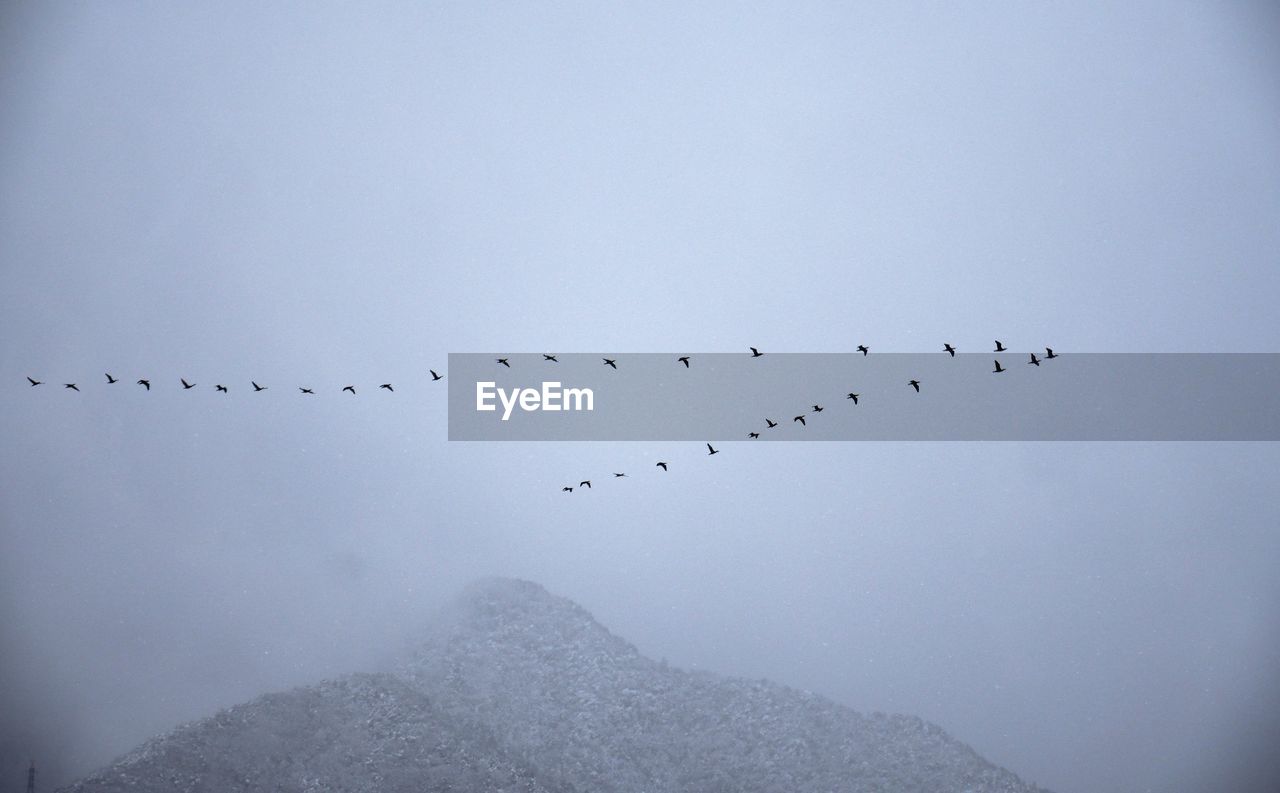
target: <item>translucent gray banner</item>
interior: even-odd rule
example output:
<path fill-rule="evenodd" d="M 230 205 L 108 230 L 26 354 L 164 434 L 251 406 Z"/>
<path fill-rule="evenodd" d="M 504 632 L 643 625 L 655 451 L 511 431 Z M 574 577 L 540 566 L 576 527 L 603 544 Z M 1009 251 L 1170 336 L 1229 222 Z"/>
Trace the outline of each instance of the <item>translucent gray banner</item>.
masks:
<path fill-rule="evenodd" d="M 449 439 L 466 441 L 744 441 L 757 432 L 761 441 L 1280 441 L 1280 354 L 1058 354 L 1052 358 L 1038 350 L 1033 364 L 1029 353 L 817 354 L 559 354 L 549 361 L 541 354 L 449 354 Z"/>

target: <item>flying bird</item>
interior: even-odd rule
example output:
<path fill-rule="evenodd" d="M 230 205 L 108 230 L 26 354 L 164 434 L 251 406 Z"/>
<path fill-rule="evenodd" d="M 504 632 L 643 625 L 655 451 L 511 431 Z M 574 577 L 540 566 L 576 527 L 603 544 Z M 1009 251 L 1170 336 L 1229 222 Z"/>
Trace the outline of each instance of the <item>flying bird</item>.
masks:
<path fill-rule="evenodd" d="M 349 391 L 352 395 L 356 395 L 356 391 L 353 385 L 348 385 L 341 390 L 344 391 Z"/>
<path fill-rule="evenodd" d="M 251 383 L 255 391 L 255 392 L 259 392 L 263 390 L 267 390 L 267 387 L 261 386 L 254 381 L 251 381 Z"/>
<path fill-rule="evenodd" d="M 995 368 L 992 373 L 1001 373 L 1006 371 L 1002 366 L 998 360 L 994 360 Z"/>
<path fill-rule="evenodd" d="M 143 385 L 149 391 L 151 387 L 149 380 L 145 379 L 139 379 L 136 384 Z"/>
<path fill-rule="evenodd" d="M 64 384 L 64 389 L 69 389 L 74 390 L 78 392 L 79 390 L 76 384 L 72 383 L 67 383 L 69 384 Z"/>
<path fill-rule="evenodd" d="M 592 487 L 590 480 L 584 480 L 580 482 L 579 487 L 583 487 L 590 488 Z"/>
<path fill-rule="evenodd" d="M 566 487 L 562 487 L 562 492 L 567 492 L 572 493 L 574 488 L 570 486 L 564 486 Z"/>
<path fill-rule="evenodd" d="M 859 345 L 856 349 L 860 352 L 866 357 L 869 352 L 869 348 L 864 345 Z"/>
<path fill-rule="evenodd" d="M 944 343 L 944 351 L 950 354 L 951 357 L 955 357 L 956 351 L 954 347 L 949 343 Z"/>
<path fill-rule="evenodd" d="M 555 355 L 543 354 L 544 361 L 557 362 L 559 361 Z"/>
<path fill-rule="evenodd" d="M 812 406 L 814 412 L 821 412 L 825 409 L 819 405 L 816 404 Z"/>
<path fill-rule="evenodd" d="M 616 370 L 617 368 L 615 359 L 602 358 L 604 365 L 610 366 Z"/>
<path fill-rule="evenodd" d="M 227 394 L 228 390 L 224 385 L 218 384 L 215 387 L 217 391 L 223 392 Z"/>
<path fill-rule="evenodd" d="M 1034 353 L 1030 353 L 1030 360 L 1025 363 L 1040 366 L 1040 361 Z"/>
<path fill-rule="evenodd" d="M 690 367 L 690 356 L 683 356 L 676 359 L 681 362 L 688 368 Z"/>
<path fill-rule="evenodd" d="M 994 352 L 1003 352 L 1007 350 L 998 338 L 995 342 L 995 347 Z"/>
<path fill-rule="evenodd" d="M 511 367 L 507 358 L 497 358 L 496 361 L 500 364 L 506 366 L 509 368 Z"/>
<path fill-rule="evenodd" d="M 665 471 L 669 470 L 668 469 L 668 464 L 665 462 L 657 462 L 655 466 L 660 467 Z"/>
<path fill-rule="evenodd" d="M 751 347 L 752 357 L 760 357 L 763 355 L 756 347 Z"/>
<path fill-rule="evenodd" d="M 395 391 L 390 383 L 384 383 L 379 386 L 380 389 L 384 389 L 393 392 Z"/>
<path fill-rule="evenodd" d="M 432 376 L 433 382 L 442 379 L 442 376 L 438 374 L 433 370 L 428 370 Z"/>
<path fill-rule="evenodd" d="M 313 390 L 309 388 L 299 387 L 300 392 L 303 394 L 314 394 Z"/>
<path fill-rule="evenodd" d="M 26 377 L 32 387 L 37 386 L 44 383 L 40 381 L 35 380 L 29 376 Z"/>
<path fill-rule="evenodd" d="M 760 436 L 758 432 L 751 432 L 750 434 L 749 432 L 749 437 L 753 439 L 758 439 Z"/>
<path fill-rule="evenodd" d="M 773 428 L 777 426 L 777 423 L 769 419 L 766 419 L 767 428 Z"/>
<path fill-rule="evenodd" d="M 707 447 L 709 450 L 708 455 L 713 455 L 719 453 L 719 450 L 714 449 L 710 443 L 706 443 Z"/>
<path fill-rule="evenodd" d="M 909 381 L 909 385 L 911 385 L 915 390 L 918 394 L 920 391 L 920 385 L 919 381 L 913 379 Z"/>
<path fill-rule="evenodd" d="M 802 424 L 802 426 L 807 426 L 804 415 L 799 415 L 793 418 L 793 422 L 798 422 Z"/>
<path fill-rule="evenodd" d="M 1059 356 L 1053 352 L 1052 348 L 1046 347 L 1046 359 L 1051 359 L 1055 358 Z"/>
<path fill-rule="evenodd" d="M 624 473 L 616 473 L 616 472 L 612 475 L 616 478 L 620 478 L 628 476 Z"/>
<path fill-rule="evenodd" d="M 105 375 L 109 384 L 113 384 L 117 382 L 117 379 L 113 377 L 107 372 Z"/>
<path fill-rule="evenodd" d="M 852 400 L 856 406 L 858 403 L 858 399 L 860 395 L 855 393 L 848 393 L 846 398 Z"/>
<path fill-rule="evenodd" d="M 182 384 L 184 390 L 189 390 L 197 385 L 189 383 L 182 378 L 179 379 Z"/>

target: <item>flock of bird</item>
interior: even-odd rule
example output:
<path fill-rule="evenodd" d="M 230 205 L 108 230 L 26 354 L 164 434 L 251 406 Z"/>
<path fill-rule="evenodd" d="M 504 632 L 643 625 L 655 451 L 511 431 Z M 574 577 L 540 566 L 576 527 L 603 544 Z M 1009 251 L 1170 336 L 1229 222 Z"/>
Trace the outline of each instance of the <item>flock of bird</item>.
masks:
<path fill-rule="evenodd" d="M 1039 367 L 1043 360 L 1033 352 L 1025 363 Z M 857 406 L 861 395 L 855 392 L 848 392 L 844 398 Z M 807 426 L 807 412 L 792 417 L 792 422 Z M 998 359 L 994 359 L 993 375 L 1008 371 Z M 687 368 L 691 368 L 691 356 L 679 356 L 675 361 Z M 912 378 L 906 383 L 918 394 L 921 390 L 921 381 Z M 198 384 L 189 382 L 184 378 L 178 378 L 183 390 L 195 389 Z M 954 358 L 957 351 L 951 343 L 945 343 L 942 351 Z M 134 383 L 150 391 L 153 385 L 149 379 L 141 378 Z M 584 479 L 579 481 L 576 487 L 580 489 L 592 489 L 592 479 Z M 1049 360 L 1059 357 L 1052 348 L 1046 347 L 1043 359 Z M 297 390 L 303 395 L 315 395 L 315 389 L 298 385 Z M 255 393 L 265 391 L 268 387 L 251 380 L 250 384 Z M 995 340 L 994 353 L 1009 352 L 1000 340 Z M 376 389 L 395 393 L 393 383 L 381 383 Z M 669 471 L 669 463 L 664 460 L 655 462 L 655 467 L 665 472 Z M 357 392 L 355 385 L 345 385 L 340 391 L 356 396 Z M 495 358 L 497 364 L 511 369 L 509 357 Z M 603 364 L 617 370 L 617 359 L 602 358 Z M 775 420 L 765 418 L 765 429 L 774 429 L 780 425 Z M 760 358 L 765 354 L 755 347 L 750 347 L 750 358 Z M 214 384 L 214 389 L 220 393 L 229 394 L 229 388 L 223 384 Z M 121 381 L 109 373 L 105 373 L 107 384 L 114 385 Z M 544 362 L 559 363 L 557 356 L 543 353 Z M 869 355 L 870 349 L 865 345 L 857 345 L 856 350 L 864 356 Z M 45 382 L 26 376 L 31 387 L 42 386 Z M 707 442 L 707 456 L 713 456 L 721 452 Z M 62 388 L 79 392 L 78 383 L 64 383 Z M 433 382 L 441 380 L 445 377 L 433 370 L 429 370 Z M 821 413 L 826 409 L 816 402 L 811 407 L 812 412 Z M 612 472 L 612 479 L 627 478 L 626 472 Z M 572 484 L 561 487 L 562 492 L 572 493 L 576 489 Z M 752 431 L 746 436 L 750 439 L 761 438 L 759 431 Z"/>

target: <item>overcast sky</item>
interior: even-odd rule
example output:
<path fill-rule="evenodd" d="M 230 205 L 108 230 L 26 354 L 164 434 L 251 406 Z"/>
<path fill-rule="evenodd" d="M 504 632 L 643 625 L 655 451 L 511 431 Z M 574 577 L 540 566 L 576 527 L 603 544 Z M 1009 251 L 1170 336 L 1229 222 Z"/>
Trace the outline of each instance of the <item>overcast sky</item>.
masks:
<path fill-rule="evenodd" d="M 48 783 L 69 781 L 177 723 L 271 690 L 385 663 L 442 600 L 476 575 L 520 575 L 578 601 L 612 630 L 672 664 L 777 680 L 861 709 L 912 713 L 940 724 L 988 758 L 1061 793 L 1267 789 L 1262 758 L 1280 742 L 1280 511 L 1271 481 L 1280 461 L 1275 443 L 928 443 L 730 444 L 711 461 L 696 443 L 450 444 L 444 390 L 427 375 L 453 352 L 848 352 L 861 342 L 889 352 L 988 349 L 991 342 L 1072 352 L 1277 352 L 1280 274 L 1280 14 L 1270 2 L 854 4 L 511 4 L 7 3 L 0 11 L 0 682 L 0 790 L 17 789 L 31 755 Z M 626 485 L 564 497 L 563 480 L 635 469 Z"/>

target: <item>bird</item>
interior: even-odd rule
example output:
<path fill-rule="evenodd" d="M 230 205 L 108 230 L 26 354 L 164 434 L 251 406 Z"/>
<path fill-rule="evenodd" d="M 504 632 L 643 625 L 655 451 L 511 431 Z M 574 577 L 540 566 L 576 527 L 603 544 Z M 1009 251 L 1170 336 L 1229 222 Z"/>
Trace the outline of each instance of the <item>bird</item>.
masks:
<path fill-rule="evenodd" d="M 580 482 L 579 487 L 583 487 L 590 488 L 592 487 L 590 480 L 584 480 Z"/>
<path fill-rule="evenodd" d="M 180 381 L 185 391 L 195 387 L 196 384 L 192 384 L 187 382 L 184 378 L 180 378 Z"/>
<path fill-rule="evenodd" d="M 1053 352 L 1052 348 L 1046 347 L 1046 359 L 1051 359 L 1055 358 L 1059 356 Z"/>
<path fill-rule="evenodd" d="M 139 379 L 136 384 L 143 385 L 149 391 L 151 387 L 149 380 L 145 379 Z"/>
<path fill-rule="evenodd" d="M 919 381 L 913 379 L 909 381 L 909 385 L 911 385 L 915 390 L 918 394 L 920 391 L 920 385 Z"/>
<path fill-rule="evenodd" d="M 754 439 L 758 439 L 760 436 L 758 432 L 751 432 L 748 437 Z"/>
<path fill-rule="evenodd" d="M 224 385 L 218 384 L 215 387 L 217 391 L 223 392 L 227 394 L 228 390 Z"/>
<path fill-rule="evenodd" d="M 855 393 L 850 392 L 852 393 L 848 393 L 846 398 L 852 400 L 856 406 L 858 403 L 858 399 L 860 395 Z"/>
<path fill-rule="evenodd" d="M 1034 365 L 1040 366 L 1040 361 L 1034 353 L 1030 353 L 1030 360 L 1026 363 Z"/>
<path fill-rule="evenodd" d="M 113 384 L 117 382 L 117 379 L 113 377 L 107 372 L 105 375 L 109 384 Z"/>
<path fill-rule="evenodd" d="M 27 379 L 32 387 L 37 386 L 43 384 L 43 381 L 38 381 L 34 379 L 27 375 Z"/>
<path fill-rule="evenodd" d="M 543 354 L 544 361 L 558 362 L 557 356 L 548 354 Z"/>
<path fill-rule="evenodd" d="M 628 476 L 624 473 L 616 473 L 616 472 L 612 475 L 616 478 L 622 478 Z"/>
<path fill-rule="evenodd" d="M 356 395 L 356 391 L 353 385 L 348 385 L 341 390 L 344 391 L 349 391 L 352 395 Z"/>
<path fill-rule="evenodd" d="M 709 448 L 708 456 L 713 455 L 719 453 L 719 450 L 714 449 L 710 443 L 706 443 L 708 450 Z"/>
<path fill-rule="evenodd" d="M 615 359 L 602 358 L 604 365 L 610 366 L 616 370 L 617 368 Z"/>
<path fill-rule="evenodd" d="M 433 370 L 429 370 L 432 377 L 433 382 L 442 379 L 442 376 L 437 373 Z"/>
<path fill-rule="evenodd" d="M 949 343 L 944 343 L 944 351 L 950 354 L 951 357 L 955 357 L 956 351 L 954 347 Z"/>
<path fill-rule="evenodd" d="M 995 347 L 994 352 L 1003 352 L 1007 350 L 998 338 L 995 342 Z"/>
<path fill-rule="evenodd" d="M 572 493 L 574 488 L 570 486 L 564 486 L 566 487 L 562 487 L 562 492 L 567 492 Z"/>
<path fill-rule="evenodd" d="M 384 389 L 393 392 L 395 391 L 390 383 L 384 383 L 379 386 L 380 389 Z"/>
<path fill-rule="evenodd" d="M 661 467 L 664 471 L 668 471 L 668 464 L 665 462 L 657 462 L 656 465 L 657 467 Z"/>
<path fill-rule="evenodd" d="M 777 423 L 767 418 L 766 419 L 767 428 L 773 428 L 777 426 Z"/>
<path fill-rule="evenodd" d="M 309 388 L 299 387 L 300 392 L 303 394 L 314 394 L 313 390 Z"/>
<path fill-rule="evenodd" d="M 866 357 L 869 352 L 869 348 L 864 345 L 859 345 L 856 349 L 860 352 Z"/>
<path fill-rule="evenodd" d="M 798 422 L 802 424 L 802 426 L 807 426 L 804 415 L 799 415 L 793 418 L 793 422 Z"/>
<path fill-rule="evenodd" d="M 998 360 L 994 361 L 995 368 L 992 373 L 1001 373 L 1006 371 L 1002 366 Z"/>
<path fill-rule="evenodd" d="M 496 358 L 496 362 L 509 368 L 511 367 L 507 358 Z"/>
<path fill-rule="evenodd" d="M 79 390 L 76 384 L 72 383 L 64 384 L 64 389 L 69 389 L 74 390 L 78 392 Z"/>
<path fill-rule="evenodd" d="M 812 406 L 814 412 L 821 412 L 825 409 L 819 405 L 816 404 Z"/>
<path fill-rule="evenodd" d="M 752 356 L 753 358 L 757 357 L 761 357 L 763 355 L 756 347 L 751 347 Z"/>
<path fill-rule="evenodd" d="M 267 390 L 267 387 L 261 386 L 254 381 L 251 381 L 251 383 L 255 391 L 255 392 L 259 392 L 263 390 Z"/>
<path fill-rule="evenodd" d="M 690 367 L 690 356 L 683 356 L 676 359 L 681 362 L 688 368 Z"/>

